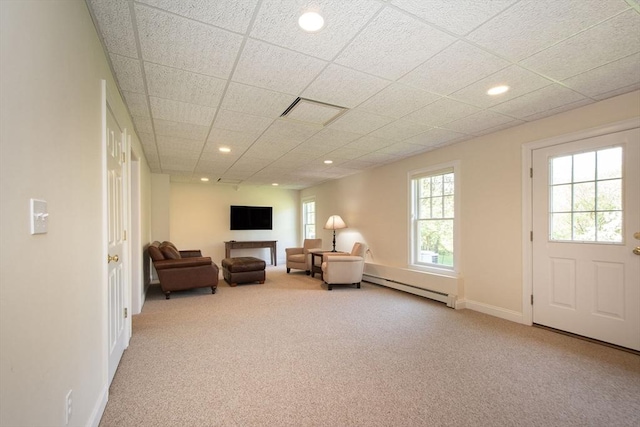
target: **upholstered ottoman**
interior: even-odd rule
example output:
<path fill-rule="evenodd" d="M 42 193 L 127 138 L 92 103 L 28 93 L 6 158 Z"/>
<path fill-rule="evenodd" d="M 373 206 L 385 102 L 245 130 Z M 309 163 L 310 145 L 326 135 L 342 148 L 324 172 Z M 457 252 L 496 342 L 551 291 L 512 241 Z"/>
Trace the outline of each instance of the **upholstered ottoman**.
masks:
<path fill-rule="evenodd" d="M 223 276 L 225 280 L 230 286 L 234 287 L 239 283 L 248 283 L 257 281 L 261 284 L 263 284 L 266 276 L 265 271 L 266 264 L 264 260 L 252 257 L 236 257 L 234 258 L 226 258 L 222 260 Z"/>

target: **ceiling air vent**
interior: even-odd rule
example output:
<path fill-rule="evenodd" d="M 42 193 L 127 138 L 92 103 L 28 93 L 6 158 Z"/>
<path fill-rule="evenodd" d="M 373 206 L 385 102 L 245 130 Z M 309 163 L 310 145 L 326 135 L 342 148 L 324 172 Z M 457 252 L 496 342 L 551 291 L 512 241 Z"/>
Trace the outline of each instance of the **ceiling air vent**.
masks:
<path fill-rule="evenodd" d="M 347 110 L 347 108 L 320 102 L 298 97 L 281 115 L 280 117 L 291 120 L 325 126 L 332 122 Z"/>

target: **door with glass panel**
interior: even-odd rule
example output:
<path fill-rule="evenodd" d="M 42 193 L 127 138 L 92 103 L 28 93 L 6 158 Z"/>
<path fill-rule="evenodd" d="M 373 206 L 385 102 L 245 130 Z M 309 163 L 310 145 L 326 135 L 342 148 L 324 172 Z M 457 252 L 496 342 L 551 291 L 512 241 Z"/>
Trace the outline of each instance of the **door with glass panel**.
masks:
<path fill-rule="evenodd" d="M 533 322 L 539 324 L 640 351 L 640 247 L 640 159 L 640 130 L 634 129 L 534 150 L 533 156 Z"/>

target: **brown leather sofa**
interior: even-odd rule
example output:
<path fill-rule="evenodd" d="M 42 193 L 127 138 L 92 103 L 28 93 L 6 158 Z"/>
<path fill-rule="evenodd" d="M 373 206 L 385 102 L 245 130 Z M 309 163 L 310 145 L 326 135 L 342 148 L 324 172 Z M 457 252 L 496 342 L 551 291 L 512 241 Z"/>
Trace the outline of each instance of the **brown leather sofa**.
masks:
<path fill-rule="evenodd" d="M 213 295 L 215 294 L 218 282 L 219 268 L 209 257 L 203 257 L 200 250 L 179 251 L 171 242 L 166 241 L 161 243 L 155 240 L 148 248 L 148 252 L 155 268 L 157 272 L 161 288 L 168 300 L 172 291 L 177 291 L 205 287 L 211 287 Z"/>

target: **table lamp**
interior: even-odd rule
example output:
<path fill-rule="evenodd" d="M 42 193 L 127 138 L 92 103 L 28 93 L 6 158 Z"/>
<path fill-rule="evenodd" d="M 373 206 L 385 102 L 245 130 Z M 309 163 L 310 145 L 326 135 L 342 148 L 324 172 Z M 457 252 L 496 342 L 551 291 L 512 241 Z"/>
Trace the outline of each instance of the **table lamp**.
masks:
<path fill-rule="evenodd" d="M 335 230 L 340 229 L 347 228 L 345 223 L 339 215 L 331 215 L 323 228 L 326 229 L 333 230 L 333 248 L 331 252 L 336 252 L 335 246 L 336 244 L 336 235 Z"/>

